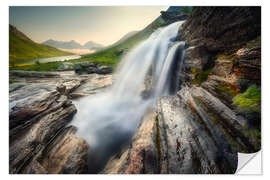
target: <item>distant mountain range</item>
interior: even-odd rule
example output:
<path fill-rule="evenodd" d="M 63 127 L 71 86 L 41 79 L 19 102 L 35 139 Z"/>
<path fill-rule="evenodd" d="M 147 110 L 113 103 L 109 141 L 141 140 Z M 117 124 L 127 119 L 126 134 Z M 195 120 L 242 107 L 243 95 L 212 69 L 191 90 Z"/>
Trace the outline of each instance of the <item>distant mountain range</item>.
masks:
<path fill-rule="evenodd" d="M 81 49 L 98 50 L 103 48 L 106 47 L 102 45 L 91 41 L 89 41 L 83 45 L 82 45 L 77 42 L 73 40 L 69 41 L 59 41 L 51 39 L 48 40 L 42 43 L 42 44 L 51 46 L 56 48 L 67 49 Z"/>
<path fill-rule="evenodd" d="M 62 56 L 71 55 L 71 53 L 60 50 L 54 47 L 37 43 L 33 41 L 23 33 L 20 31 L 15 27 L 11 25 L 9 25 L 9 62 L 13 64 L 19 62 L 19 61 L 35 59 L 41 58 L 48 57 Z"/>

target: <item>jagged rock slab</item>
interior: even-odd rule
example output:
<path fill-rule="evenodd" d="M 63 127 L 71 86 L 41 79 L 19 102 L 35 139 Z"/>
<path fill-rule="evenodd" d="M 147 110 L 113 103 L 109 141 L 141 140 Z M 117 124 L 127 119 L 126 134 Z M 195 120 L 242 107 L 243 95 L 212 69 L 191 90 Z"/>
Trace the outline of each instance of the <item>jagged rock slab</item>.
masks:
<path fill-rule="evenodd" d="M 12 117 L 13 121 L 17 122 L 19 117 L 19 124 L 14 125 L 10 132 L 9 162 L 10 168 L 10 173 L 20 173 L 23 169 L 39 151 L 43 149 L 46 145 L 57 133 L 60 130 L 68 123 L 76 112 L 76 108 L 66 96 L 62 96 L 57 92 L 53 92 L 52 95 L 42 100 L 34 103 L 25 109 L 20 109 L 15 115 L 11 114 L 10 117 Z M 31 110 L 31 107 L 41 107 L 36 109 L 41 111 Z M 47 104 L 43 104 L 43 102 L 50 102 Z M 28 116 L 23 116 L 26 112 Z M 41 101 L 41 105 L 37 103 Z M 36 103 L 36 106 L 32 105 Z"/>
<path fill-rule="evenodd" d="M 237 152 L 255 152 L 260 149 L 260 143 L 254 138 L 245 135 L 247 130 L 243 127 L 243 117 L 239 116 L 217 98 L 203 88 L 194 86 L 192 87 L 183 87 L 176 96 L 170 96 L 161 98 L 158 102 L 156 110 L 146 115 L 133 138 L 129 148 L 123 151 L 121 155 L 117 155 L 110 159 L 102 173 L 150 173 L 179 174 L 221 174 L 234 173 L 237 167 Z"/>
<path fill-rule="evenodd" d="M 27 77 L 21 78 L 17 76 L 19 82 L 10 85 L 9 103 L 9 135 L 10 139 L 9 148 L 9 157 L 10 173 L 83 173 L 87 172 L 86 156 L 88 151 L 88 146 L 84 140 L 75 136 L 75 127 L 63 130 L 70 121 L 77 110 L 69 98 L 70 94 L 84 82 L 88 77 L 75 76 L 66 72 L 62 78 L 63 73 L 58 73 L 57 77 L 44 78 L 40 79 L 37 77 Z M 48 161 L 53 161 L 54 163 L 47 165 Z M 54 156 L 47 152 L 55 152 Z"/>
<path fill-rule="evenodd" d="M 220 173 L 232 173 L 236 170 L 237 164 L 237 154 L 232 152 L 229 148 L 223 148 L 227 145 L 219 146 L 215 141 L 218 137 L 213 138 L 198 116 L 192 112 L 192 110 L 181 98 L 171 97 L 164 97 L 159 101 L 158 110 L 159 115 L 158 118 L 160 126 L 161 143 L 161 173 L 175 173 L 194 174 L 201 173 L 205 174 Z"/>
<path fill-rule="evenodd" d="M 54 138 L 34 159 L 23 171 L 22 173 L 31 174 L 42 174 L 46 173 L 53 174 L 80 174 L 87 173 L 87 155 L 89 147 L 85 140 L 78 138 L 75 134 L 77 130 L 74 126 L 70 126 L 60 131 Z"/>
<path fill-rule="evenodd" d="M 87 80 L 85 80 L 83 84 L 78 87 L 75 91 L 70 94 L 71 98 L 77 98 L 86 96 L 95 94 L 102 91 L 106 88 L 112 85 L 113 79 L 113 75 L 106 75 L 90 74 L 92 75 L 87 75 Z"/>
<path fill-rule="evenodd" d="M 123 152 L 121 156 L 118 155 L 111 158 L 104 169 L 101 173 L 119 173 L 136 174 L 147 173 L 149 174 L 158 173 L 159 166 L 158 159 L 158 150 L 156 146 L 155 140 L 156 136 L 155 121 L 156 114 L 153 112 L 148 112 L 137 131 L 133 138 L 131 143 L 130 148 Z"/>
<path fill-rule="evenodd" d="M 189 105 L 183 102 L 186 101 L 173 95 L 172 97 L 164 97 L 159 101 L 157 111 L 146 115 L 139 128 L 133 138 L 130 147 L 120 156 L 115 157 L 110 160 L 102 173 L 156 173 L 173 174 L 214 173 L 233 173 L 237 167 L 237 153 L 232 151 L 230 148 L 230 144 L 223 140 L 226 140 L 220 131 L 217 131 L 214 135 L 209 132 L 209 127 L 205 126 L 199 116 L 193 112 Z"/>

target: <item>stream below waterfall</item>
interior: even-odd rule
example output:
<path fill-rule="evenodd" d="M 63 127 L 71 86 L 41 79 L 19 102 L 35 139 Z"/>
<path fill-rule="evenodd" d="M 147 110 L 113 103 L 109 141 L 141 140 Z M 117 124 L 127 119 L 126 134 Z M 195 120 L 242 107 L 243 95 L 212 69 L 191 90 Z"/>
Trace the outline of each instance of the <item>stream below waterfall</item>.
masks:
<path fill-rule="evenodd" d="M 175 41 L 180 27 L 184 21 L 180 21 L 158 29 L 146 40 L 142 42 L 126 54 L 122 59 L 116 72 L 116 79 L 111 87 L 109 87 L 103 92 L 72 101 L 78 110 L 71 123 L 78 128 L 78 135 L 86 140 L 90 146 L 89 159 L 89 173 L 97 173 L 103 168 L 110 157 L 117 152 L 124 146 L 128 145 L 138 126 L 143 116 L 147 110 L 155 105 L 157 99 L 163 96 L 175 93 L 179 85 L 175 74 L 179 69 L 183 60 L 184 52 L 184 42 Z M 145 88 L 145 79 L 151 76 L 151 88 Z"/>

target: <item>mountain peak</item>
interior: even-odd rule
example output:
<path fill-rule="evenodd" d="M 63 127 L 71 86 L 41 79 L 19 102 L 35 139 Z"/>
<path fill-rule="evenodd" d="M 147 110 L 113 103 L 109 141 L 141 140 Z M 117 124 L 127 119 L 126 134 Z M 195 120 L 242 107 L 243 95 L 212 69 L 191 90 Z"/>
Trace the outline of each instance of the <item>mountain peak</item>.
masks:
<path fill-rule="evenodd" d="M 43 42 L 42 44 L 48 45 L 51 46 L 58 48 L 65 49 L 84 49 L 95 50 L 99 49 L 104 48 L 104 46 L 100 44 L 96 43 L 92 41 L 89 41 L 83 45 L 82 45 L 74 40 L 66 41 L 59 41 L 50 39 L 48 40 Z"/>

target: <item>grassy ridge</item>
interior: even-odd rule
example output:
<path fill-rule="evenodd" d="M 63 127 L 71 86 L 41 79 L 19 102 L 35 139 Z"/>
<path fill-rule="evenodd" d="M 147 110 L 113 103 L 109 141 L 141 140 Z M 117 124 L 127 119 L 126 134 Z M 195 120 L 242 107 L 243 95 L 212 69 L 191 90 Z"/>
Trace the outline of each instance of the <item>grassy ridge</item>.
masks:
<path fill-rule="evenodd" d="M 141 42 L 149 37 L 153 32 L 153 31 L 162 26 L 165 24 L 164 20 L 160 18 L 157 18 L 156 20 L 144 29 L 135 34 L 119 44 L 115 45 L 112 45 L 105 49 L 96 52 L 91 54 L 85 55 L 79 60 L 76 61 L 86 61 L 103 63 L 104 64 L 113 66 L 113 67 L 119 62 L 122 55 L 121 51 L 127 51 L 137 45 Z"/>
<path fill-rule="evenodd" d="M 86 62 L 96 62 L 101 63 L 105 65 L 109 65 L 113 67 L 114 68 L 118 62 L 119 62 L 122 55 L 120 52 L 122 51 L 120 50 L 126 50 L 130 49 L 140 42 L 146 39 L 151 33 L 142 32 L 138 32 L 138 33 L 134 35 L 118 45 L 109 47 L 103 50 L 98 51 L 95 53 L 82 56 L 82 58 L 68 61 L 69 63 Z M 48 62 L 50 63 L 30 64 L 32 65 L 18 66 L 20 65 L 12 66 L 11 65 L 10 70 L 15 70 L 36 71 L 52 71 L 57 69 L 63 62 Z"/>
<path fill-rule="evenodd" d="M 9 32 L 9 60 L 10 64 L 13 64 L 20 61 L 33 59 L 40 58 L 49 57 L 62 56 L 69 55 L 72 53 L 62 51 L 57 49 L 53 47 L 48 46 L 39 44 L 31 40 L 22 33 L 19 31 L 14 27 L 10 25 Z"/>

